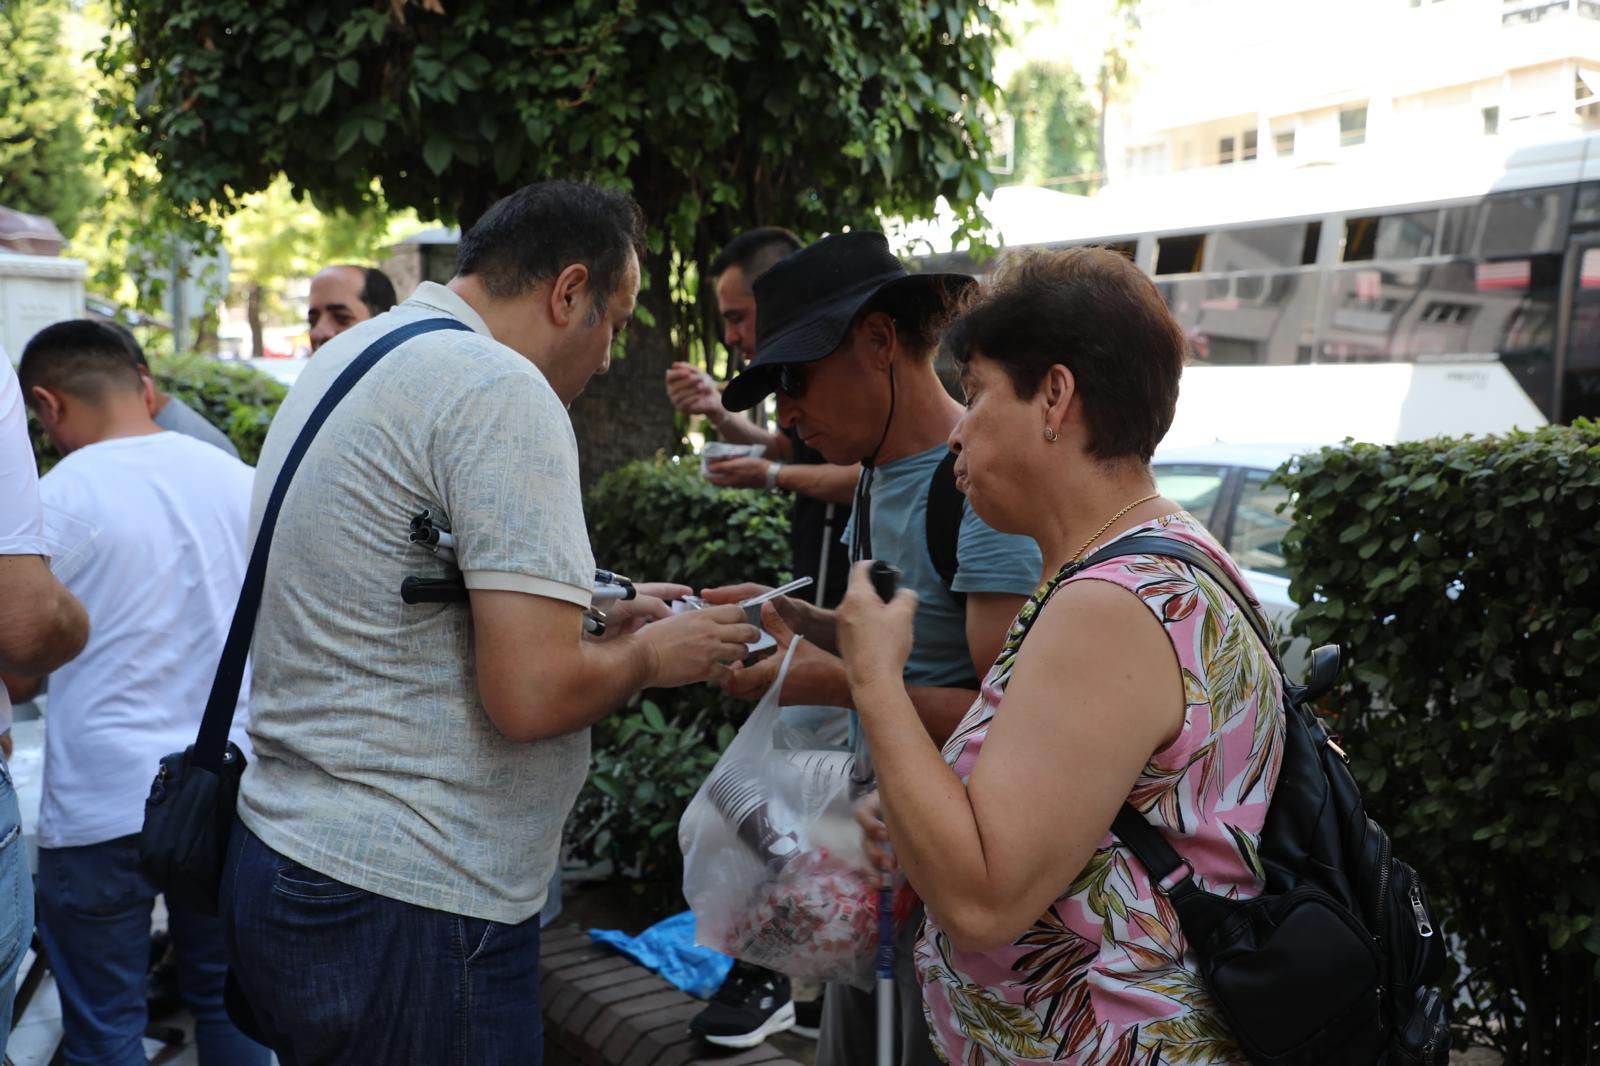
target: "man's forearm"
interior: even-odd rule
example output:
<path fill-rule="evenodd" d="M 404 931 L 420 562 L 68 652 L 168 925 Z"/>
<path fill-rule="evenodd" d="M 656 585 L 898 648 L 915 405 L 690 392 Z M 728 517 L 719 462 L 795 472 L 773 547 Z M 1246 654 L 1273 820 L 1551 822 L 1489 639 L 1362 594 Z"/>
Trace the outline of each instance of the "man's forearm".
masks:
<path fill-rule="evenodd" d="M 636 691 L 649 686 L 658 668 L 652 649 L 637 637 L 619 637 L 613 640 L 582 640 L 561 670 L 545 672 L 539 677 L 519 677 L 521 691 L 512 698 L 484 699 L 494 723 L 511 739 L 526 741 L 564 736 L 592 725 L 628 700 Z M 491 681 L 484 677 L 481 660 L 477 683 L 481 688 Z"/>
<path fill-rule="evenodd" d="M 22 676 L 41 676 L 69 661 L 81 651 L 89 635 L 89 619 L 81 603 L 52 575 L 43 559 L 37 556 L 0 557 L 4 562 L 0 569 L 0 662 L 0 671 Z"/>
<path fill-rule="evenodd" d="M 842 466 L 825 463 L 786 463 L 778 472 L 777 487 L 831 503 L 848 504 L 852 503 L 860 475 L 860 465 Z"/>
<path fill-rule="evenodd" d="M 725 411 L 720 415 L 708 415 L 709 419 L 721 438 L 732 443 L 751 444 L 760 444 L 768 450 L 770 457 L 783 458 L 783 455 L 771 456 L 776 440 L 783 440 L 782 436 L 763 427 L 743 415 Z"/>

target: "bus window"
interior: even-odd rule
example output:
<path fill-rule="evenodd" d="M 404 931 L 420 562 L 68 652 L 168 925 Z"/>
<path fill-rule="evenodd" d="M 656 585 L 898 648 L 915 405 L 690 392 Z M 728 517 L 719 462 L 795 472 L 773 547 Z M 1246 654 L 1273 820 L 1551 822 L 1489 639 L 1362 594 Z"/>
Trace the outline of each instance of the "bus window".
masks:
<path fill-rule="evenodd" d="M 1190 340 L 1196 364 L 1225 365 L 1293 364 L 1302 361 L 1301 350 L 1313 340 L 1319 284 L 1317 276 L 1297 271 L 1159 282 L 1158 287 Z"/>
<path fill-rule="evenodd" d="M 1201 272 L 1206 238 L 1206 234 L 1189 234 L 1160 237 L 1157 241 L 1157 254 L 1156 275 L 1195 273 Z"/>
<path fill-rule="evenodd" d="M 1345 239 L 1342 260 L 1346 262 L 1368 261 L 1373 259 L 1376 251 L 1376 242 L 1378 226 L 1380 219 L 1376 216 L 1366 216 L 1347 219 L 1345 225 Z"/>
<path fill-rule="evenodd" d="M 1210 272 L 1254 271 L 1275 268 L 1293 267 L 1303 262 L 1307 224 L 1291 224 L 1219 231 L 1211 236 L 1209 261 L 1206 269 Z"/>
<path fill-rule="evenodd" d="M 1461 256 L 1470 254 L 1478 228 L 1482 205 L 1477 203 L 1446 207 L 1442 211 L 1435 251 L 1435 255 Z"/>
<path fill-rule="evenodd" d="M 1600 417 L 1600 246 L 1584 249 L 1580 264 L 1580 274 L 1574 292 L 1568 345 L 1562 381 L 1560 420 L 1566 423 L 1577 417 Z"/>
<path fill-rule="evenodd" d="M 1571 187 L 1492 194 L 1485 202 L 1481 217 L 1477 254 L 1487 257 L 1554 251 L 1561 248 Z"/>
<path fill-rule="evenodd" d="M 1380 220 L 1376 239 L 1375 258 L 1379 260 L 1397 260 L 1423 258 L 1433 255 L 1436 234 L 1439 226 L 1439 210 L 1429 210 L 1385 216 Z"/>
<path fill-rule="evenodd" d="M 1573 226 L 1600 225 L 1600 182 L 1589 182 L 1578 187 L 1573 219 Z"/>

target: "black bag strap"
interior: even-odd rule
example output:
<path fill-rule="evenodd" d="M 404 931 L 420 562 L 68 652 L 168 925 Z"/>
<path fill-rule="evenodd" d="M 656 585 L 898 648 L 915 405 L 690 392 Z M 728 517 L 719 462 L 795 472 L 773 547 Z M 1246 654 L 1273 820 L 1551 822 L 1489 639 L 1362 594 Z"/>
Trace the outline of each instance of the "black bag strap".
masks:
<path fill-rule="evenodd" d="M 250 651 L 275 524 L 291 480 L 317 432 L 340 401 L 375 364 L 397 346 L 423 334 L 440 330 L 470 330 L 468 325 L 451 318 L 430 318 L 404 325 L 377 339 L 342 371 L 316 405 L 283 462 L 263 512 L 235 610 L 193 750 L 191 764 L 218 773 L 223 763 L 246 662 Z"/>
<path fill-rule="evenodd" d="M 1155 555 L 1178 559 L 1209 576 L 1238 607 L 1260 639 L 1285 686 L 1288 682 L 1270 638 L 1270 631 L 1249 597 L 1209 553 L 1185 541 L 1157 534 L 1138 534 L 1111 543 L 1089 557 L 1079 569 L 1085 569 L 1114 558 L 1139 555 Z M 1193 883 L 1193 867 L 1175 851 L 1155 826 L 1133 806 L 1125 802 L 1113 822 L 1112 831 L 1134 854 L 1151 878 L 1153 888 L 1165 892 L 1175 904 L 1200 889 Z M 1185 874 L 1170 886 L 1162 887 L 1182 867 Z"/>
<path fill-rule="evenodd" d="M 958 454 L 952 450 L 937 467 L 929 483 L 925 520 L 925 536 L 930 557 L 944 586 L 958 604 L 965 604 L 965 594 L 953 590 L 953 582 L 959 568 L 958 549 L 965 499 L 956 485 L 954 469 Z"/>

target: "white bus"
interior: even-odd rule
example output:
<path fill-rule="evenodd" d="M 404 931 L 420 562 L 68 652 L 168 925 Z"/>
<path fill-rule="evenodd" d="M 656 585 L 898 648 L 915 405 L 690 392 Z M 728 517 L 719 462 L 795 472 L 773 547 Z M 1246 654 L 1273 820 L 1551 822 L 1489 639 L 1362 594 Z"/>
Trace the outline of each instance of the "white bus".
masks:
<path fill-rule="evenodd" d="M 1098 245 L 1120 250 L 1151 275 L 1191 339 L 1193 353 L 1168 446 L 1214 442 L 1335 442 L 1347 436 L 1380 443 L 1450 434 L 1498 432 L 1600 414 L 1600 134 L 1554 143 L 1455 155 L 1374 158 L 1335 166 L 1218 168 L 1113 184 L 1094 198 L 1041 197 L 1038 190 L 999 190 L 992 207 L 1007 245 Z M 929 257 L 928 267 L 966 264 L 960 255 Z"/>

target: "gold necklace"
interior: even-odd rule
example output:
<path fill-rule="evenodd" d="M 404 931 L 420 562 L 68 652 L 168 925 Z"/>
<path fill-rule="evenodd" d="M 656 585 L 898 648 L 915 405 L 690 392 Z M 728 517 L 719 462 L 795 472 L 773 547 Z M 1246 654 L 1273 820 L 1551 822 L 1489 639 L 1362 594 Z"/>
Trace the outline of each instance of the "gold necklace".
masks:
<path fill-rule="evenodd" d="M 1150 494 L 1125 506 L 1115 514 L 1090 538 L 1082 546 L 1072 559 L 1074 563 L 1082 560 L 1090 547 L 1103 536 L 1114 523 L 1134 508 L 1142 504 L 1158 498 L 1160 494 L 1159 491 Z"/>

